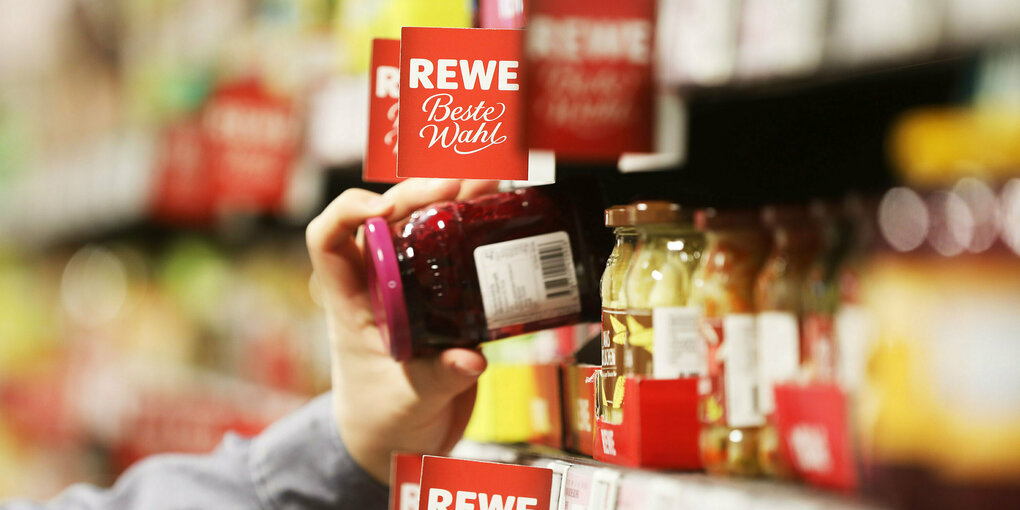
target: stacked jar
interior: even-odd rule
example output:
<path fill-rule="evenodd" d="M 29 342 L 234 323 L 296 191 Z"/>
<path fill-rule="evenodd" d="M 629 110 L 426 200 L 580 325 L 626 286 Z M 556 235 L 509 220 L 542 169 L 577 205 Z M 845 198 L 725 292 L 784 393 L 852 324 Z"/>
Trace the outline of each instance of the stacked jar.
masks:
<path fill-rule="evenodd" d="M 757 347 L 755 339 L 754 284 L 768 249 L 769 239 L 755 211 L 723 211 L 710 209 L 697 212 L 695 225 L 705 233 L 707 242 L 700 267 L 695 276 L 691 301 L 704 312 L 699 331 L 707 352 L 707 372 L 700 385 L 699 415 L 702 423 L 701 444 L 702 461 L 706 470 L 713 474 L 756 475 L 760 472 L 758 461 L 758 434 L 763 423 L 755 397 L 757 385 Z"/>
<path fill-rule="evenodd" d="M 631 210 L 631 220 L 638 234 L 638 239 L 632 261 L 627 271 L 623 295 L 626 304 L 628 329 L 624 360 L 624 375 L 660 378 L 698 377 L 705 373 L 705 352 L 697 332 L 700 309 L 690 302 L 693 275 L 700 261 L 705 237 L 694 228 L 691 215 L 677 204 L 663 201 L 646 201 L 633 204 Z"/>
<path fill-rule="evenodd" d="M 801 339 L 800 320 L 802 316 L 802 292 L 808 271 L 817 253 L 819 242 L 818 231 L 809 219 L 808 208 L 798 205 L 766 206 L 761 217 L 772 233 L 772 249 L 755 282 L 756 331 L 758 346 L 758 410 L 766 419 L 759 437 L 758 463 L 765 475 L 783 477 L 792 474 L 785 459 L 774 421 L 775 402 L 774 388 L 777 383 L 794 380 L 800 370 L 801 354 Z"/>
<path fill-rule="evenodd" d="M 620 408 L 623 390 L 622 364 L 625 354 L 627 332 L 626 319 L 626 304 L 623 291 L 626 276 L 637 242 L 637 234 L 632 222 L 631 213 L 631 206 L 616 206 L 605 210 L 605 223 L 607 227 L 612 228 L 615 235 L 615 243 L 606 265 L 601 281 L 602 313 L 602 329 L 601 338 L 602 344 L 600 401 L 602 419 L 612 423 L 619 423 L 622 419 Z"/>

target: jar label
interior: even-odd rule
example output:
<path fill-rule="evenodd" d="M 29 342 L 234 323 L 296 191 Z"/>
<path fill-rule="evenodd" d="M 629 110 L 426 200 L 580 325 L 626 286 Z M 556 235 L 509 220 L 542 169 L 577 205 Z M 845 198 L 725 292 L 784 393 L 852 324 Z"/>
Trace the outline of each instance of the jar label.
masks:
<path fill-rule="evenodd" d="M 758 403 L 760 412 L 768 416 L 774 409 L 774 395 L 773 388 L 775 383 L 793 379 L 796 375 L 799 363 L 799 329 L 796 316 L 791 312 L 767 311 L 758 314 L 757 323 L 759 375 Z"/>
<path fill-rule="evenodd" d="M 866 311 L 860 306 L 847 304 L 842 306 L 836 316 L 835 323 L 835 334 L 837 345 L 838 380 L 844 389 L 852 394 L 862 388 L 866 371 L 867 352 L 869 345 L 869 341 L 872 337 L 870 320 Z"/>
<path fill-rule="evenodd" d="M 836 347 L 835 342 L 834 319 L 832 315 L 817 313 L 808 315 L 803 319 L 803 330 L 801 350 L 801 362 L 808 369 L 812 380 L 831 382 L 836 378 Z"/>
<path fill-rule="evenodd" d="M 490 330 L 530 323 L 576 314 L 581 311 L 580 297 L 568 234 L 563 231 L 551 233 L 482 246 L 475 249 L 474 256 L 487 324 Z"/>
<path fill-rule="evenodd" d="M 623 310 L 603 308 L 602 313 L 602 350 L 601 367 L 606 404 L 619 407 L 618 403 L 615 398 L 618 372 L 622 370 L 622 366 L 627 333 L 626 318 L 626 312 Z"/>
<path fill-rule="evenodd" d="M 760 426 L 764 423 L 762 417 L 758 412 L 755 400 L 755 392 L 757 384 L 756 376 L 758 369 L 757 351 L 755 341 L 755 318 L 749 314 L 732 314 L 724 317 L 722 323 L 722 331 L 723 341 L 719 355 L 721 359 L 724 384 L 726 421 L 729 426 L 736 427 Z"/>
<path fill-rule="evenodd" d="M 653 334 L 653 374 L 655 378 L 668 379 L 683 377 L 700 376 L 706 373 L 707 358 L 705 345 L 698 332 L 698 321 L 701 314 L 700 307 L 657 307 L 652 310 Z"/>
<path fill-rule="evenodd" d="M 629 309 L 627 313 L 627 323 L 628 333 L 626 337 L 626 344 L 623 369 L 625 375 L 653 376 L 654 338 L 653 317 L 649 310 Z"/>

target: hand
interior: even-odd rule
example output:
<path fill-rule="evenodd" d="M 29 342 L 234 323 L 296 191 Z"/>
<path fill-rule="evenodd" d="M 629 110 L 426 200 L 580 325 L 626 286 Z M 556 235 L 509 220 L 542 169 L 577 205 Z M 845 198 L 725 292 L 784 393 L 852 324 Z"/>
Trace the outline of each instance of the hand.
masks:
<path fill-rule="evenodd" d="M 346 190 L 307 226 L 306 240 L 316 277 L 322 289 L 331 344 L 333 397 L 340 434 L 349 453 L 371 475 L 384 484 L 388 482 L 391 452 L 398 451 L 445 454 L 460 440 L 473 408 L 477 378 L 486 367 L 486 360 L 479 352 L 467 349 L 450 349 L 433 358 L 396 362 L 388 354 L 374 320 L 366 283 L 359 227 L 369 217 L 382 216 L 393 222 L 406 218 L 415 210 L 435 202 L 468 198 L 495 191 L 496 181 L 472 181 L 412 179 L 396 185 L 382 195 L 359 189 Z"/>

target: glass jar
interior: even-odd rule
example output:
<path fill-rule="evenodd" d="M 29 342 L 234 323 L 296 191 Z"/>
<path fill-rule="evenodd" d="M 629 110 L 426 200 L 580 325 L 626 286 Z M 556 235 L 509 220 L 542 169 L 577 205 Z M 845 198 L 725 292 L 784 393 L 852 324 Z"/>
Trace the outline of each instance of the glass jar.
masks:
<path fill-rule="evenodd" d="M 837 370 L 837 351 L 835 319 L 840 303 L 840 272 L 851 248 L 853 228 L 832 204 L 819 201 L 811 204 L 810 215 L 820 234 L 820 246 L 817 256 L 808 268 L 802 292 L 802 332 L 800 349 L 801 361 L 801 371 L 805 380 L 824 382 L 835 382 Z"/>
<path fill-rule="evenodd" d="M 753 295 L 755 279 L 764 261 L 769 245 L 768 233 L 761 227 L 760 216 L 756 211 L 722 211 L 708 209 L 696 212 L 695 225 L 705 233 L 707 242 L 699 269 L 695 274 L 691 302 L 703 310 L 699 331 L 707 350 L 707 371 L 700 384 L 699 414 L 702 424 L 700 444 L 703 465 L 709 473 L 753 476 L 760 472 L 757 455 L 759 430 L 763 423 L 755 401 L 757 363 Z"/>
<path fill-rule="evenodd" d="M 863 273 L 861 293 L 864 305 L 874 320 L 875 339 L 870 349 L 866 379 L 856 405 L 865 492 L 881 501 L 911 508 L 1014 508 L 1020 494 L 1020 373 L 1017 369 L 1020 347 L 1020 178 L 1007 181 L 997 193 L 990 184 L 965 177 L 949 189 L 919 191 L 901 187 L 887 191 L 877 210 L 877 250 Z"/>
<path fill-rule="evenodd" d="M 622 291 L 627 270 L 630 264 L 637 240 L 637 234 L 631 222 L 630 206 L 615 206 L 605 211 L 605 225 L 614 229 L 616 240 L 601 280 L 602 314 L 602 363 L 601 370 L 603 419 L 613 423 L 619 423 L 620 400 L 613 398 L 618 391 L 622 396 L 622 378 L 617 378 L 618 370 L 622 370 L 622 366 L 617 363 L 623 363 L 627 332 L 626 319 L 626 308 Z"/>
<path fill-rule="evenodd" d="M 818 231 L 810 220 L 807 207 L 800 205 L 767 206 L 762 213 L 764 224 L 772 230 L 772 249 L 755 282 L 756 333 L 758 361 L 758 411 L 765 416 L 766 422 L 759 435 L 759 463 L 764 473 L 771 476 L 790 476 L 790 470 L 783 456 L 779 437 L 773 422 L 775 383 L 796 379 L 800 363 L 800 341 L 801 293 L 808 270 L 818 250 Z"/>
<path fill-rule="evenodd" d="M 598 276 L 604 266 L 612 240 L 599 221 L 603 207 L 595 181 L 577 180 L 553 185 L 521 189 L 465 201 L 440 203 L 413 212 L 408 219 L 391 226 L 378 217 L 365 222 L 365 252 L 369 291 L 377 324 L 393 358 L 400 360 L 429 355 L 450 347 L 474 347 L 482 342 L 584 321 L 598 322 L 600 309 Z"/>
<path fill-rule="evenodd" d="M 632 221 L 638 233 L 638 240 L 632 262 L 627 272 L 623 298 L 626 302 L 628 331 L 623 374 L 661 378 L 673 378 L 702 375 L 705 370 L 705 352 L 697 332 L 698 309 L 690 305 L 689 300 L 693 273 L 699 264 L 704 243 L 704 236 L 695 230 L 689 213 L 683 211 L 678 204 L 658 201 L 636 202 L 632 207 Z"/>

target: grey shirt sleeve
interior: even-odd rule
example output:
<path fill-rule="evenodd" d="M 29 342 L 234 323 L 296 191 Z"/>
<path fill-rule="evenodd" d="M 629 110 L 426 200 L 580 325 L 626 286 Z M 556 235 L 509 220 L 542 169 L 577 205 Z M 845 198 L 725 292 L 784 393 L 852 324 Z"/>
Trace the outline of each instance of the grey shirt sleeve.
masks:
<path fill-rule="evenodd" d="M 151 510 L 176 509 L 244 509 L 267 510 L 302 509 L 344 509 L 385 510 L 389 492 L 351 459 L 338 434 L 330 394 L 315 398 L 312 402 L 271 426 L 258 437 L 248 440 L 229 434 L 213 453 L 206 455 L 160 455 L 144 460 L 124 473 L 112 488 L 104 489 L 83 485 L 73 486 L 49 502 L 39 503 L 16 500 L 0 504 L 0 510 L 68 509 Z"/>

